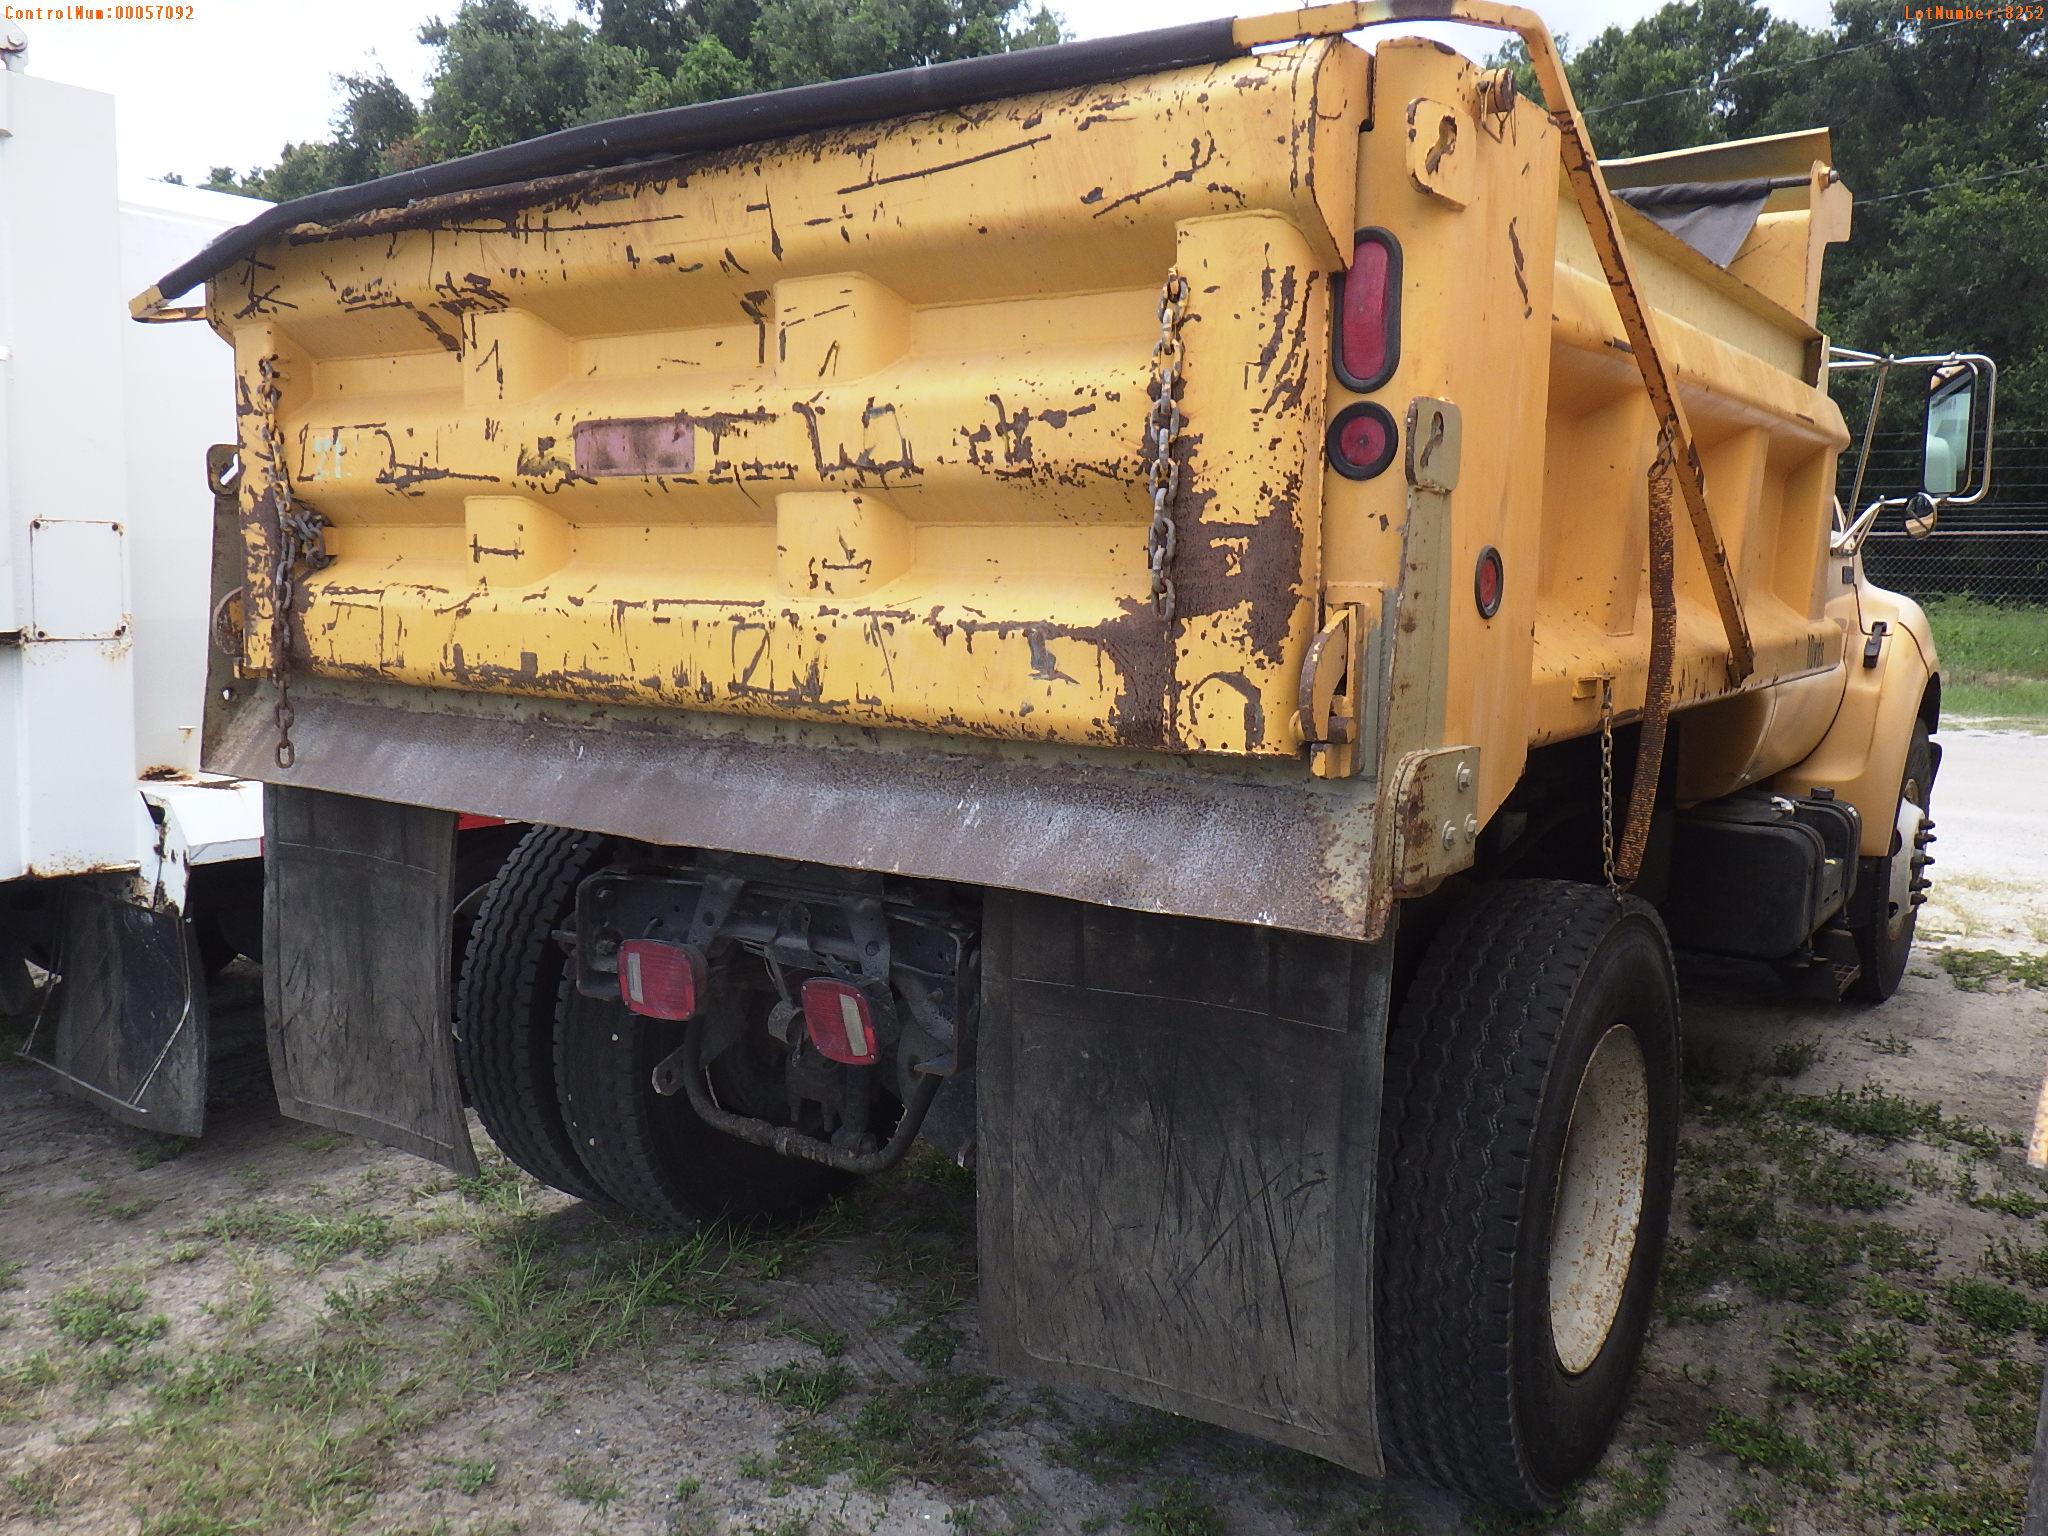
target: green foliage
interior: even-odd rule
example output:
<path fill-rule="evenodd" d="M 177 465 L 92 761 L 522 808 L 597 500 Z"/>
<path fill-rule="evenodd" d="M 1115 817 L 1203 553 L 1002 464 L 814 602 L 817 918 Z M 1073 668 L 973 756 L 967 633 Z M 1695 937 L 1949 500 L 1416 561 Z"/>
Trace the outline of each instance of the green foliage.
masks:
<path fill-rule="evenodd" d="M 1157 1486 L 1130 1507 L 1125 1518 L 1125 1530 L 1144 1536 L 1221 1536 L 1226 1529 L 1221 1513 L 1199 1495 L 1191 1478 L 1180 1478 Z"/>
<path fill-rule="evenodd" d="M 1940 952 L 1939 963 L 1960 991 L 1983 992 L 1992 981 L 2007 981 L 2035 990 L 2048 988 L 2048 958 L 2041 955 L 2012 955 L 1997 951 L 1952 949 Z"/>
<path fill-rule="evenodd" d="M 1833 1467 L 1828 1457 L 1775 1414 L 1760 1419 L 1722 1408 L 1715 1411 L 1706 1436 L 1711 1446 L 1736 1457 L 1743 1465 L 1765 1469 L 1819 1490 L 1833 1483 Z"/>
<path fill-rule="evenodd" d="M 1955 1278 L 1944 1282 L 1939 1291 L 1943 1303 L 1969 1324 L 1987 1333 L 2004 1334 L 2029 1329 L 2048 1335 L 2048 1305 L 2034 1301 L 2020 1292 L 1995 1282 L 1972 1278 Z"/>
<path fill-rule="evenodd" d="M 1943 667 L 1943 715 L 1986 716 L 2048 720 L 2048 609 L 2034 606 L 1996 604 L 1953 595 L 1929 602 L 1928 614 Z M 2000 419 L 2007 415 L 2001 400 Z"/>
<path fill-rule="evenodd" d="M 419 104 L 384 74 L 337 76 L 342 97 L 329 140 L 286 145 L 275 165 L 245 172 L 216 166 L 206 182 L 211 187 L 280 201 L 500 146 L 577 125 L 769 89 L 970 57 L 1060 41 L 1059 21 L 1042 6 L 1026 11 L 1029 0 L 580 0 L 575 12 L 560 19 L 521 0 L 462 0 L 453 16 L 427 21 L 418 35 L 438 55 Z"/>
<path fill-rule="evenodd" d="M 1942 351 L 1963 346 L 1994 355 L 2000 365 L 2000 425 L 2029 428 L 2048 424 L 2048 331 L 2037 295 L 2048 285 L 2048 22 L 2020 19 L 1967 25 L 1911 21 L 1912 8 L 1841 0 L 1831 25 L 1810 31 L 1749 0 L 1679 0 L 1627 28 L 1609 27 L 1571 52 L 1567 67 L 1598 154 L 1608 159 L 1824 126 L 1831 129 L 1834 164 L 1857 197 L 1852 238 L 1829 253 L 1819 328 L 1844 344 L 1871 350 Z M 1896 426 L 1915 414 L 1910 390 L 1895 394 Z M 1525 89 L 1533 85 L 1518 47 L 1503 57 L 1520 64 Z"/>
<path fill-rule="evenodd" d="M 169 1326 L 163 1315 L 144 1315 L 145 1296 L 140 1286 L 126 1282 L 99 1286 L 81 1282 L 58 1293 L 50 1302 L 50 1317 L 58 1333 L 80 1345 L 106 1344 L 123 1349 L 161 1337 Z"/>

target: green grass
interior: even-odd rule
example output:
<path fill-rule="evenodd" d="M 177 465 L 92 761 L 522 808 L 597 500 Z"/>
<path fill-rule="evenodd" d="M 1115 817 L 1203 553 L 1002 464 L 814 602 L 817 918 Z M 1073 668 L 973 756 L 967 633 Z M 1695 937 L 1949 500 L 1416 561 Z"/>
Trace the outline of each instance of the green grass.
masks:
<path fill-rule="evenodd" d="M 1995 604 L 1967 597 L 1943 597 L 1927 605 L 1943 675 L 1943 711 L 1945 715 L 2048 721 L 2048 607 Z"/>
<path fill-rule="evenodd" d="M 52 1322 L 58 1333 L 82 1347 L 103 1344 L 125 1349 L 161 1337 L 168 1329 L 168 1320 L 159 1314 L 143 1315 L 146 1298 L 140 1286 L 128 1282 L 102 1286 L 82 1283 L 69 1287 L 52 1298 L 49 1309 Z"/>
<path fill-rule="evenodd" d="M 821 1366 L 784 1365 L 763 1372 L 757 1380 L 761 1393 L 769 1401 L 801 1413 L 814 1415 L 822 1412 L 842 1397 L 852 1384 L 852 1376 L 845 1364 L 834 1362 Z"/>
<path fill-rule="evenodd" d="M 658 1342 L 745 1309 L 728 1272 L 748 1239 L 724 1230 L 658 1240 L 612 1233 L 573 1248 L 547 1239 L 533 1219 L 513 1218 L 492 1227 L 471 1262 L 357 1291 L 346 1307 L 332 1308 L 309 1338 L 285 1343 L 246 1338 L 201 1349 L 136 1355 L 136 1345 L 162 1332 L 136 1285 L 75 1286 L 52 1299 L 51 1318 L 67 1342 L 92 1354 L 57 1358 L 20 1381 L 0 1380 L 0 1411 L 16 1400 L 24 1411 L 69 1379 L 94 1386 L 93 1366 L 133 1356 L 128 1378 L 145 1380 L 145 1404 L 129 1421 L 100 1432 L 93 1454 L 122 1459 L 134 1499 L 149 1511 L 141 1536 L 248 1530 L 341 1528 L 360 1516 L 393 1449 L 450 1413 L 519 1382 L 571 1371 L 604 1354 Z M 602 1470 L 571 1464 L 556 1486 L 563 1496 L 600 1509 L 626 1492 Z M 316 1253 L 329 1247 L 319 1235 L 265 1220 L 247 1223 L 290 1252 L 308 1237 Z M 493 1462 L 458 1463 L 452 1481 L 464 1492 L 480 1491 L 497 1473 Z"/>
<path fill-rule="evenodd" d="M 1785 1114 L 1848 1133 L 1887 1142 L 1913 1139 L 1990 1156 L 2012 1140 L 1982 1125 L 1947 1117 L 1938 1105 L 1892 1093 L 1875 1083 L 1867 1082 L 1854 1093 L 1839 1087 L 1822 1096 L 1789 1096 L 1782 1102 Z"/>
<path fill-rule="evenodd" d="M 1156 1486 L 1130 1507 L 1125 1516 L 1125 1529 L 1141 1536 L 1222 1536 L 1226 1528 L 1221 1513 L 1199 1495 L 1191 1478 L 1179 1478 Z"/>
<path fill-rule="evenodd" d="M 1939 963 L 1960 991 L 1983 992 L 1992 981 L 2010 982 L 2024 988 L 2036 990 L 2048 989 L 2048 955 L 2017 955 L 1988 950 L 1949 949 L 1940 952 Z"/>
<path fill-rule="evenodd" d="M 1776 1415 L 1759 1419 L 1723 1408 L 1716 1410 L 1708 1430 L 1707 1441 L 1715 1449 L 1734 1456 L 1743 1466 L 1765 1469 L 1819 1491 L 1832 1486 L 1835 1472 L 1830 1458 Z"/>
<path fill-rule="evenodd" d="M 372 1259 L 389 1251 L 396 1239 L 391 1219 L 383 1214 L 357 1212 L 331 1216 L 283 1209 L 277 1206 L 253 1203 L 231 1206 L 208 1219 L 204 1234 L 220 1241 L 235 1241 L 284 1249 L 292 1253 L 300 1267 L 309 1273 L 353 1252 Z"/>
<path fill-rule="evenodd" d="M 601 1511 L 617 1501 L 626 1492 L 624 1484 L 610 1474 L 576 1461 L 565 1468 L 555 1483 L 556 1491 L 565 1498 Z"/>

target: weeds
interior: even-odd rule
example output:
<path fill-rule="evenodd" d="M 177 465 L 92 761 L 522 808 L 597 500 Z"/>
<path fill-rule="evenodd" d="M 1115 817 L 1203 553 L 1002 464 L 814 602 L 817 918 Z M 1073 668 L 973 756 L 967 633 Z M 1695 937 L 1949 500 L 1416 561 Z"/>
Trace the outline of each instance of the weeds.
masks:
<path fill-rule="evenodd" d="M 1661 1442 L 1637 1449 L 1625 1464 L 1615 1457 L 1595 1478 L 1579 1486 L 1561 1524 L 1569 1536 L 1617 1536 L 1651 1522 L 1664 1511 L 1669 1499 L 1674 1446 Z"/>
<path fill-rule="evenodd" d="M 1818 1492 L 1833 1486 L 1834 1468 L 1828 1457 L 1785 1423 L 1776 1411 L 1766 1418 L 1753 1418 L 1724 1408 L 1716 1409 L 1706 1435 L 1710 1446 L 1733 1456 L 1744 1466 L 1760 1468 L 1799 1482 Z"/>
<path fill-rule="evenodd" d="M 140 1285 L 125 1283 L 98 1286 L 81 1282 L 58 1293 L 48 1305 L 52 1322 L 58 1334 L 82 1346 L 106 1345 L 123 1350 L 160 1338 L 168 1329 L 168 1319 L 160 1314 L 143 1315 L 146 1297 Z"/>
<path fill-rule="evenodd" d="M 2048 1289 L 2048 1238 L 2034 1246 L 2028 1246 L 2007 1238 L 1994 1238 L 1988 1243 L 1980 1262 L 1985 1271 L 2007 1281 L 2037 1289 Z"/>
<path fill-rule="evenodd" d="M 555 1484 L 556 1491 L 563 1497 L 601 1511 L 617 1501 L 626 1492 L 623 1483 L 609 1473 L 591 1468 L 581 1462 L 572 1462 L 562 1471 Z"/>
<path fill-rule="evenodd" d="M 2008 982 L 2027 989 L 2048 989 L 2048 954 L 2019 955 L 1990 950 L 1948 949 L 1940 953 L 1938 962 L 1960 991 L 1983 992 L 1994 982 Z"/>
<path fill-rule="evenodd" d="M 1790 1078 L 1802 1075 L 1816 1063 L 1820 1055 L 1820 1045 L 1817 1039 L 1783 1043 L 1776 1047 L 1766 1069 L 1773 1076 Z"/>
<path fill-rule="evenodd" d="M 780 1406 L 811 1415 L 819 1414 L 843 1397 L 851 1384 L 851 1373 L 842 1363 L 835 1362 L 819 1367 L 785 1365 L 763 1372 L 756 1380 L 763 1397 Z"/>
<path fill-rule="evenodd" d="M 1220 1512 L 1200 1496 L 1192 1479 L 1183 1477 L 1153 1487 L 1145 1497 L 1132 1504 L 1125 1517 L 1125 1529 L 1140 1536 L 1223 1536 L 1225 1526 Z"/>
<path fill-rule="evenodd" d="M 1984 1126 L 1944 1116 L 1939 1106 L 1897 1095 L 1877 1084 L 1865 1082 L 1854 1094 L 1838 1087 L 1823 1095 L 1788 1096 L 1780 1106 L 1785 1114 L 1848 1133 L 1870 1137 L 1886 1143 L 1914 1139 L 1989 1155 L 2012 1143 L 2012 1139 Z"/>
<path fill-rule="evenodd" d="M 1992 1281 L 1970 1278 L 1954 1278 L 1944 1282 L 1938 1291 L 1944 1305 L 1973 1327 L 1988 1333 L 2008 1334 L 2028 1329 L 2048 1335 L 2048 1304 L 2037 1302 L 2018 1291 Z"/>
<path fill-rule="evenodd" d="M 218 1241 L 238 1241 L 288 1250 L 302 1270 L 311 1273 L 351 1253 L 374 1259 L 389 1251 L 396 1240 L 391 1218 L 379 1213 L 356 1212 L 333 1216 L 261 1204 L 231 1206 L 207 1220 L 204 1233 Z"/>

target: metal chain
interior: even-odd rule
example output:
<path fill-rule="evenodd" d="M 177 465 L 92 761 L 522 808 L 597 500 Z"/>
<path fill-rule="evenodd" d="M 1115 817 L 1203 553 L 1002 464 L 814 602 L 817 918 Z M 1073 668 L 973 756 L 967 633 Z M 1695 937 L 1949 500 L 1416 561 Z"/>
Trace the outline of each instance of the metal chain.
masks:
<path fill-rule="evenodd" d="M 1615 871 L 1613 760 L 1613 680 L 1611 676 L 1602 676 L 1601 681 L 1601 833 L 1603 877 L 1610 892 L 1618 899 L 1621 894 Z"/>
<path fill-rule="evenodd" d="M 314 571 L 325 567 L 330 559 L 324 547 L 325 518 L 319 512 L 294 504 L 286 491 L 278 515 L 278 550 L 272 573 L 270 640 L 270 673 L 277 694 L 273 712 L 278 732 L 274 755 L 279 769 L 291 769 L 296 759 L 290 732 L 297 716 L 290 700 L 291 666 L 291 613 L 296 597 L 296 579 L 301 563 Z"/>
<path fill-rule="evenodd" d="M 1184 355 L 1180 331 L 1186 313 L 1189 285 L 1176 268 L 1170 268 L 1162 288 L 1160 302 L 1160 334 L 1152 355 L 1153 389 L 1145 431 L 1145 451 L 1151 518 L 1148 533 L 1148 563 L 1151 600 L 1163 623 L 1171 625 L 1175 612 L 1176 594 L 1171 569 L 1175 557 L 1177 534 L 1171 510 L 1179 488 L 1180 469 L 1172 453 L 1184 421 L 1174 393 L 1181 377 Z"/>

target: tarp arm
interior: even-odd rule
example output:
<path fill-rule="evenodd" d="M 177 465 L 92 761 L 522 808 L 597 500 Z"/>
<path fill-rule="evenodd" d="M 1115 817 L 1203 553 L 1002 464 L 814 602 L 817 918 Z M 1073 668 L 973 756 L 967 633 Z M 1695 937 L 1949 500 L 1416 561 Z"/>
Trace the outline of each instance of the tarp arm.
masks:
<path fill-rule="evenodd" d="M 1235 24 L 1235 39 L 1245 49 L 1383 25 L 1429 22 L 1459 23 L 1518 34 L 1527 49 L 1552 120 L 1559 131 L 1562 161 L 1577 203 L 1611 289 L 1625 333 L 1672 456 L 1674 476 L 1691 521 L 1730 649 L 1730 683 L 1739 685 L 1754 672 L 1755 657 L 1728 556 L 1704 497 L 1703 475 L 1689 421 L 1655 335 L 1652 316 L 1643 302 L 1605 177 L 1593 155 L 1583 119 L 1570 88 L 1560 54 L 1544 22 L 1530 10 L 1485 0 L 1353 0 L 1238 20 Z"/>

